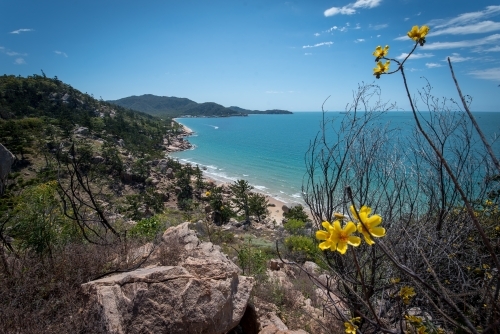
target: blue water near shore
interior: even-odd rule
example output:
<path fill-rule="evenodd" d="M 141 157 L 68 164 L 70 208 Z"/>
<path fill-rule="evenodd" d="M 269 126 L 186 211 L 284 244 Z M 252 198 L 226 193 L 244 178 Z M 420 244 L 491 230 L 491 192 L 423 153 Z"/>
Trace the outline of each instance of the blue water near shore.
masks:
<path fill-rule="evenodd" d="M 287 203 L 303 203 L 301 189 L 306 170 L 304 158 L 311 140 L 318 134 L 322 117 L 322 112 L 297 112 L 291 115 L 250 115 L 246 117 L 206 118 L 180 118 L 176 120 L 195 132 L 187 139 L 194 145 L 194 149 L 170 154 L 184 163 L 198 164 L 204 171 L 207 176 L 221 182 L 232 182 L 238 179 L 245 179 L 259 191 Z M 500 134 L 500 112 L 475 112 L 476 120 L 490 139 L 495 134 Z M 394 128 L 409 129 L 413 127 L 414 122 L 409 112 L 390 112 L 383 116 L 381 122 L 389 121 Z M 328 118 L 342 117 L 343 115 L 337 112 L 326 112 Z M 500 156 L 500 140 L 493 145 L 496 154 Z"/>

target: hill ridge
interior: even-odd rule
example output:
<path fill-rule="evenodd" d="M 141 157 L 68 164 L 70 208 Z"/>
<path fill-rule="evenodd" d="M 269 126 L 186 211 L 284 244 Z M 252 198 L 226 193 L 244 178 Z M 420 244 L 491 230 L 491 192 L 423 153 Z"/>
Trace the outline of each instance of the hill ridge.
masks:
<path fill-rule="evenodd" d="M 108 100 L 107 102 L 126 108 L 132 109 L 147 113 L 151 115 L 162 117 L 179 117 L 183 116 L 198 117 L 218 117 L 241 116 L 246 116 L 249 114 L 292 114 L 292 112 L 277 109 L 261 111 L 244 109 L 236 106 L 226 107 L 214 102 L 208 102 L 198 103 L 187 98 L 183 98 L 172 96 L 159 96 L 151 94 L 144 94 L 138 96 L 134 95 L 116 100 Z"/>

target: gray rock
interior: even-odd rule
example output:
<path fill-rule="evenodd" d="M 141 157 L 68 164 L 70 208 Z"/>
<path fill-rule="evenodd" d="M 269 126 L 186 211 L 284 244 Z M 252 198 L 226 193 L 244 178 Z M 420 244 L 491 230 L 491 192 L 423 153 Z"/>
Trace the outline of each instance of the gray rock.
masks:
<path fill-rule="evenodd" d="M 93 164 L 97 164 L 102 163 L 106 160 L 101 156 L 95 156 L 93 157 L 92 157 L 91 161 Z"/>
<path fill-rule="evenodd" d="M 1 144 L 0 145 L 0 194 L 1 196 L 4 192 L 6 184 L 7 177 L 11 170 L 12 165 L 15 160 L 15 156 L 6 148 Z"/>
<path fill-rule="evenodd" d="M 74 134 L 83 135 L 88 135 L 89 133 L 89 129 L 86 127 L 79 127 L 73 131 Z"/>
<path fill-rule="evenodd" d="M 163 236 L 161 245 L 152 253 L 145 265 L 152 266 L 99 279 L 82 285 L 82 289 L 89 301 L 84 312 L 98 320 L 108 333 L 195 333 L 218 334 L 226 333 L 238 325 L 245 312 L 254 282 L 253 278 L 239 275 L 240 269 L 221 252 L 219 247 L 207 242 L 200 243 L 195 232 L 188 228 L 188 222 L 166 230 Z M 138 252 L 148 253 L 151 247 L 143 247 Z M 98 310 L 93 315 L 90 310 Z M 163 265 L 154 265 L 159 262 Z"/>
<path fill-rule="evenodd" d="M 172 169 L 173 168 L 168 168 L 165 173 L 167 178 L 170 179 L 174 179 L 175 177 L 174 173 Z"/>

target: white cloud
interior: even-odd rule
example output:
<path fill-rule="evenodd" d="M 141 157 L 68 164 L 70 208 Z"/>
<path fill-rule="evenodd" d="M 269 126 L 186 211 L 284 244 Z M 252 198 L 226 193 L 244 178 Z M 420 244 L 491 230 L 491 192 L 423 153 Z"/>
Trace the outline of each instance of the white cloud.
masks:
<path fill-rule="evenodd" d="M 58 52 L 57 50 L 53 52 L 59 55 L 61 55 L 65 57 L 68 57 L 66 53 L 59 51 Z"/>
<path fill-rule="evenodd" d="M 381 37 L 380 33 L 379 35 L 375 36 L 378 38 Z"/>
<path fill-rule="evenodd" d="M 364 42 L 366 40 L 364 39 L 356 39 L 355 41 L 356 43 L 360 42 Z"/>
<path fill-rule="evenodd" d="M 350 3 L 342 7 L 332 7 L 324 11 L 324 15 L 327 17 L 332 16 L 339 14 L 346 15 L 351 15 L 356 13 L 356 9 L 369 8 L 373 8 L 379 5 L 382 1 L 383 0 L 357 0 L 356 2 L 352 3 Z"/>
<path fill-rule="evenodd" d="M 353 29 L 361 29 L 360 25 L 361 24 L 357 23 L 355 28 Z"/>
<path fill-rule="evenodd" d="M 481 33 L 486 33 L 494 31 L 500 30 L 500 22 L 486 21 L 483 21 L 471 24 L 462 26 L 458 26 L 448 27 L 444 29 L 429 33 L 428 36 L 436 36 L 448 34 L 457 35 L 461 35 Z"/>
<path fill-rule="evenodd" d="M 284 92 L 282 91 L 267 91 L 264 93 L 269 94 L 281 94 Z"/>
<path fill-rule="evenodd" d="M 320 37 L 320 33 L 315 33 L 314 36 L 318 37 L 319 35 Z"/>
<path fill-rule="evenodd" d="M 343 27 L 339 30 L 342 32 L 348 31 L 347 30 L 347 28 L 345 27 Z"/>
<path fill-rule="evenodd" d="M 381 3 L 382 0 L 358 0 L 354 3 L 353 7 L 356 8 L 373 8 L 377 6 Z"/>
<path fill-rule="evenodd" d="M 304 53 L 305 56 L 309 56 L 313 54 L 311 53 Z"/>
<path fill-rule="evenodd" d="M 20 34 L 22 32 L 30 32 L 35 30 L 32 29 L 24 29 L 26 28 L 22 29 L 15 30 L 9 33 L 14 34 Z"/>
<path fill-rule="evenodd" d="M 324 14 L 326 17 L 333 16 L 338 14 L 347 15 L 351 15 L 356 13 L 356 11 L 354 9 L 346 7 L 340 7 L 342 8 L 337 7 L 333 7 L 326 10 L 325 10 Z"/>
<path fill-rule="evenodd" d="M 15 58 L 14 64 L 19 65 L 26 64 L 25 60 L 22 58 L 17 58 L 16 60 Z"/>
<path fill-rule="evenodd" d="M 6 47 L 0 47 L 0 52 L 5 54 L 9 56 L 17 56 L 26 57 L 27 55 L 28 54 L 24 53 L 15 52 L 5 48 Z"/>
<path fill-rule="evenodd" d="M 456 17 L 452 19 L 448 20 L 431 21 L 431 25 L 438 29 L 456 25 L 463 25 L 478 21 L 495 15 L 500 14 L 500 6 L 487 6 L 485 10 L 482 11 L 472 12 L 461 14 Z"/>
<path fill-rule="evenodd" d="M 378 30 L 383 29 L 388 27 L 388 24 L 378 24 L 380 25 L 376 25 L 372 27 L 374 30 Z"/>
<path fill-rule="evenodd" d="M 495 34 L 483 38 L 472 40 L 467 40 L 452 42 L 444 42 L 426 43 L 424 46 L 425 50 L 430 50 L 447 49 L 467 47 L 468 48 L 475 46 L 485 45 L 488 44 L 497 43 L 500 39 L 500 34 Z"/>
<path fill-rule="evenodd" d="M 416 59 L 429 58 L 434 56 L 433 54 L 429 53 L 414 53 L 408 58 L 411 59 Z M 405 59 L 408 55 L 408 53 L 402 53 L 402 54 L 396 57 L 396 59 L 400 60 Z"/>
<path fill-rule="evenodd" d="M 497 46 L 487 49 L 481 50 L 484 52 L 500 52 L 500 45 L 497 45 Z"/>
<path fill-rule="evenodd" d="M 402 36 L 401 36 L 394 39 L 395 40 L 402 41 L 406 41 L 410 38 L 406 35 Z"/>
<path fill-rule="evenodd" d="M 338 29 L 338 27 L 336 26 L 334 26 L 330 28 L 325 31 L 325 32 L 329 33 L 327 32 L 331 32 Z"/>
<path fill-rule="evenodd" d="M 482 70 L 478 70 L 469 72 L 469 74 L 479 79 L 491 80 L 495 80 L 496 81 L 500 80 L 500 67 L 496 67 L 498 68 L 493 68 Z"/>
<path fill-rule="evenodd" d="M 333 42 L 329 41 L 331 42 L 326 42 L 318 43 L 314 45 L 309 45 L 303 46 L 303 49 L 307 48 L 311 48 L 323 46 L 329 46 L 333 44 Z"/>
<path fill-rule="evenodd" d="M 426 64 L 427 68 L 433 68 L 442 67 L 442 65 L 438 63 L 426 63 L 425 66 Z"/>
<path fill-rule="evenodd" d="M 463 62 L 474 58 L 470 57 L 463 57 L 458 53 L 452 53 L 452 55 L 445 58 L 443 61 L 447 62 L 448 61 L 447 58 L 449 57 L 452 63 L 453 62 Z"/>
<path fill-rule="evenodd" d="M 27 56 L 27 54 L 25 53 L 21 54 L 23 53 L 21 53 L 10 51 L 5 51 L 6 54 L 10 56 Z"/>
<path fill-rule="evenodd" d="M 404 18 L 404 21 L 408 21 L 410 19 L 408 18 Z"/>

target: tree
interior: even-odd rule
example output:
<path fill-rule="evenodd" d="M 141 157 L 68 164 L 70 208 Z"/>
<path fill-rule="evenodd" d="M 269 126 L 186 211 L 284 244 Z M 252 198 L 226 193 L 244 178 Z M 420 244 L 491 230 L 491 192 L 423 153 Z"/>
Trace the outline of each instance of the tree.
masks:
<path fill-rule="evenodd" d="M 219 225 L 223 224 L 229 221 L 229 218 L 234 214 L 228 202 L 224 198 L 223 194 L 222 187 L 213 187 L 208 193 L 208 198 L 209 204 L 213 212 L 213 220 L 214 224 Z"/>
<path fill-rule="evenodd" d="M 246 221 L 249 222 L 250 210 L 249 202 L 250 192 L 253 188 L 246 180 L 238 180 L 229 186 L 229 187 L 233 196 L 231 200 L 235 206 L 237 210 L 236 211 L 237 214 L 243 211 Z"/>
<path fill-rule="evenodd" d="M 267 205 L 268 207 L 268 201 L 264 195 L 257 193 L 251 193 L 249 197 L 249 211 L 250 215 L 256 215 L 259 221 L 261 220 L 261 216 L 267 214 L 268 212 Z"/>
<path fill-rule="evenodd" d="M 309 217 L 305 211 L 304 212 L 304 207 L 302 205 L 298 205 L 291 207 L 288 212 L 282 214 L 288 220 L 298 220 L 304 222 L 304 223 L 310 221 Z"/>

